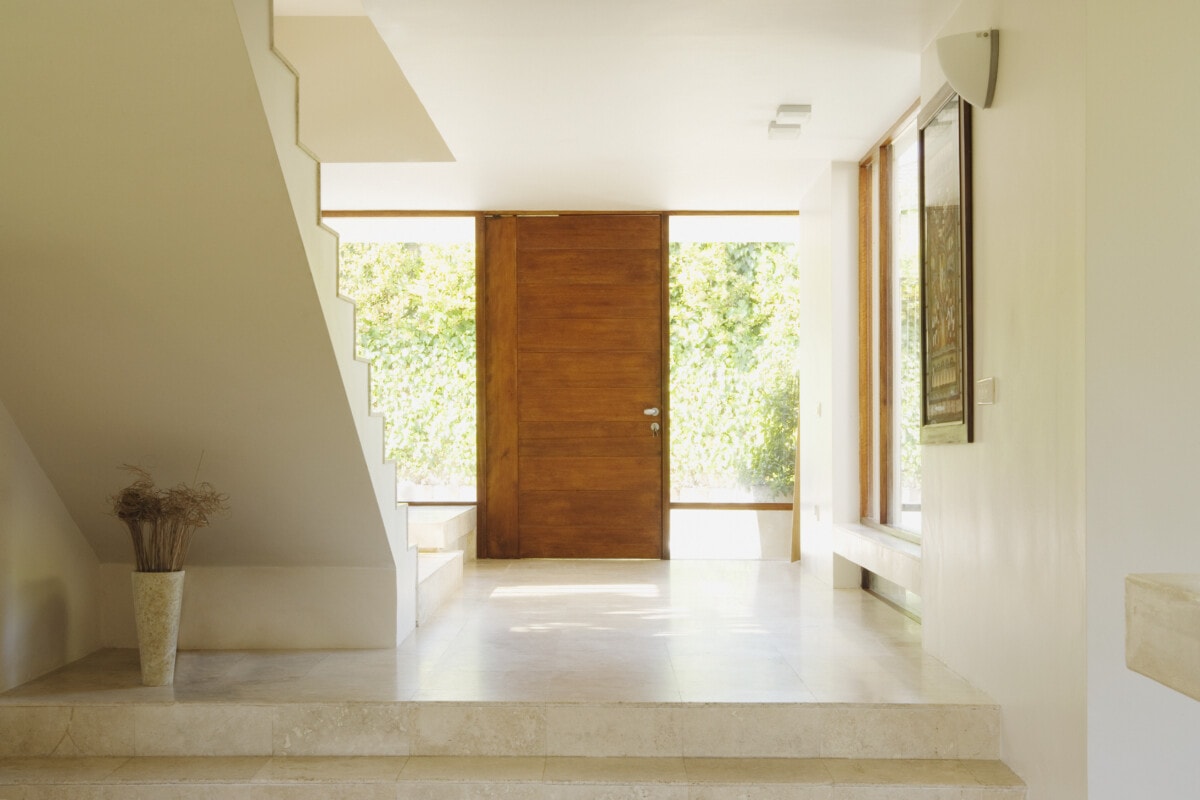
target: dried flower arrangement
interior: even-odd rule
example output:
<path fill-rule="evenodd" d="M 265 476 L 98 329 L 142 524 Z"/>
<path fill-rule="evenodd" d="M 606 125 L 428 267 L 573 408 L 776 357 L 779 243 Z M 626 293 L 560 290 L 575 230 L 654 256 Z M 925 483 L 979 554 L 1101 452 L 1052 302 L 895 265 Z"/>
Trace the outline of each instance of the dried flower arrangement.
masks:
<path fill-rule="evenodd" d="M 136 476 L 136 480 L 111 498 L 113 513 L 126 524 L 131 535 L 137 572 L 173 572 L 181 570 L 195 528 L 207 526 L 210 515 L 228 509 L 227 496 L 219 493 L 207 482 L 191 485 L 180 485 L 170 489 L 157 490 L 152 476 L 142 468 L 124 464 L 123 468 Z"/>

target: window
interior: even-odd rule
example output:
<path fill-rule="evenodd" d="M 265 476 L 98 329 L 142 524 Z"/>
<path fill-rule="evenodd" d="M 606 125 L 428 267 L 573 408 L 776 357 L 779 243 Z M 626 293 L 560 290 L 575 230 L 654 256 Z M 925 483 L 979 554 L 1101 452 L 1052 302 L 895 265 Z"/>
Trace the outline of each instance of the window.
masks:
<path fill-rule="evenodd" d="M 669 216 L 669 271 L 671 558 L 786 559 L 790 556 L 797 414 L 799 325 L 797 238 L 799 234 L 798 215 L 762 215 L 677 214 Z"/>
<path fill-rule="evenodd" d="M 338 217 L 324 219 L 340 236 L 339 290 L 356 302 L 356 323 L 359 355 L 371 363 L 371 408 L 386 418 L 386 455 L 397 463 L 397 499 L 413 504 L 463 504 L 476 502 L 476 441 L 475 217 Z"/>
<path fill-rule="evenodd" d="M 860 419 L 861 515 L 865 521 L 890 527 L 915 540 L 921 532 L 920 366 L 920 332 L 918 160 L 918 134 L 914 112 L 910 111 L 860 164 Z"/>

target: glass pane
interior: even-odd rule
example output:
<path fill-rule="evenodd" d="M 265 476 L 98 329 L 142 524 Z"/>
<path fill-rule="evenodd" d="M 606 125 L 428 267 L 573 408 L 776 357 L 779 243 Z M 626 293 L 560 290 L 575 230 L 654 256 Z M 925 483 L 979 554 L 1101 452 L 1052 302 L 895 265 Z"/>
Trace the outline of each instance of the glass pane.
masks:
<path fill-rule="evenodd" d="M 921 343 L 919 249 L 918 143 L 916 126 L 910 126 L 892 145 L 893 164 L 892 211 L 891 229 L 892 233 L 892 341 L 896 349 L 892 356 L 893 396 L 899 399 L 892 436 L 894 461 L 891 471 L 893 482 L 889 506 L 892 510 L 890 524 L 917 534 L 921 529 L 921 456 L 920 437 Z"/>
<path fill-rule="evenodd" d="M 798 265 L 795 249 L 796 217 L 752 218 L 672 217 L 670 251 L 671 487 L 674 502 L 792 502 L 796 435 L 798 319 Z"/>
<path fill-rule="evenodd" d="M 386 417 L 387 457 L 397 461 L 398 496 L 401 501 L 474 502 L 476 494 L 476 371 L 474 219 L 470 218 L 408 219 L 381 220 L 337 219 L 326 221 L 341 233 L 340 291 L 355 300 L 359 355 L 371 363 L 371 407 Z"/>

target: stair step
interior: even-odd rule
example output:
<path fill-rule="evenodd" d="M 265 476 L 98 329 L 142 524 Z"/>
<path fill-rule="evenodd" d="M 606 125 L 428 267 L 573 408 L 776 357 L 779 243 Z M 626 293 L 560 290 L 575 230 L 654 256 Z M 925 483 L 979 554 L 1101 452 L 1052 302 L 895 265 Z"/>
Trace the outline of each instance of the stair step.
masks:
<path fill-rule="evenodd" d="M 408 506 L 408 521 L 411 538 L 421 550 L 440 551 L 462 550 L 468 559 L 473 557 L 475 548 L 476 510 L 475 506 Z"/>
<path fill-rule="evenodd" d="M 999 709 L 993 706 L 947 704 L 703 703 L 580 703 L 417 701 L 394 702 L 151 702 L 104 704 L 30 704 L 27 697 L 22 704 L 0 704 L 0 757 L 171 756 L 545 756 L 766 758 L 998 759 L 999 755 Z"/>
<path fill-rule="evenodd" d="M 461 591 L 463 584 L 463 554 L 460 550 L 450 552 L 419 552 L 417 557 L 418 575 L 417 606 L 417 625 L 424 625 L 429 621 L 441 606 Z"/>
<path fill-rule="evenodd" d="M 325 798 L 468 797 L 563 798 L 740 798 L 744 797 L 833 798 L 840 800 L 878 800 L 885 797 L 918 800 L 1021 800 L 1026 790 L 1019 778 L 1000 762 L 991 760 L 750 759 L 677 758 L 463 757 L 334 757 L 142 758 L 0 759 L 0 798 L 14 795 L 25 800 L 91 798 L 102 796 L 107 800 L 155 798 Z"/>

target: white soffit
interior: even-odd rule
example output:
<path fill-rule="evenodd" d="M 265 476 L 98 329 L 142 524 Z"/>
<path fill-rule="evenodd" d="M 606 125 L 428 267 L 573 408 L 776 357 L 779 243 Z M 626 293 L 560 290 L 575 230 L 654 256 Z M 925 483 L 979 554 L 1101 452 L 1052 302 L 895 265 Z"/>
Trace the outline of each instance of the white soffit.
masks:
<path fill-rule="evenodd" d="M 273 12 L 276 17 L 285 16 L 367 16 L 361 0 L 273 0 Z"/>
<path fill-rule="evenodd" d="M 476 209 L 528 210 L 549 209 L 795 209 L 802 188 L 832 160 L 855 161 L 919 95 L 920 0 L 655 0 L 583 0 L 566 3 L 543 0 L 363 0 L 365 8 L 457 160 L 452 164 L 327 164 L 323 170 L 325 208 Z M 796 142 L 769 141 L 765 131 L 779 104 L 812 104 L 813 116 Z"/>
<path fill-rule="evenodd" d="M 366 16 L 277 16 L 275 22 L 275 45 L 300 74 L 300 139 L 322 162 L 426 162 L 453 161 L 451 153 L 371 21 Z"/>

